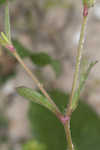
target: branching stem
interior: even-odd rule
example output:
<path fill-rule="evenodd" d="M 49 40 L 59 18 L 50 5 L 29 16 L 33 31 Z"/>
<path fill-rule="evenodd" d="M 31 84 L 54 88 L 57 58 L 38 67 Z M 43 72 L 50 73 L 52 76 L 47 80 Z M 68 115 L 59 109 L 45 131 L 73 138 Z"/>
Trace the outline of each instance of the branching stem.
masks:
<path fill-rule="evenodd" d="M 72 109 L 72 102 L 75 92 L 78 80 L 79 74 L 80 65 L 82 54 L 84 41 L 85 35 L 85 29 L 87 22 L 87 14 L 85 17 L 83 14 L 83 20 L 80 34 L 80 38 L 78 47 L 77 51 L 76 64 L 75 69 L 75 73 L 73 79 L 72 89 L 69 101 L 69 104 L 66 112 L 66 116 L 67 116 L 71 117 Z M 65 128 L 66 135 L 68 146 L 68 150 L 74 150 L 74 145 L 73 147 L 72 141 L 70 127 L 70 120 L 68 120 L 64 126 Z"/>
<path fill-rule="evenodd" d="M 73 97 L 75 93 L 76 88 L 79 75 L 80 64 L 82 55 L 84 40 L 85 35 L 85 31 L 87 20 L 87 16 L 83 16 L 83 20 L 81 30 L 79 44 L 77 51 L 76 63 L 75 72 L 73 80 L 72 88 L 71 95 L 69 101 L 68 110 L 67 111 L 67 115 L 71 113 L 70 110 L 71 112 L 71 108 Z"/>
<path fill-rule="evenodd" d="M 61 115 L 62 115 L 60 111 L 56 105 L 46 91 L 43 86 L 38 80 L 36 77 L 31 71 L 25 64 L 18 54 L 16 53 L 18 52 L 14 51 L 13 54 L 18 61 L 23 67 L 32 79 L 40 90 L 44 95 L 50 102 L 51 104 L 52 102 L 53 107 L 54 105 L 56 109 L 55 112 L 56 115 L 59 119 Z"/>

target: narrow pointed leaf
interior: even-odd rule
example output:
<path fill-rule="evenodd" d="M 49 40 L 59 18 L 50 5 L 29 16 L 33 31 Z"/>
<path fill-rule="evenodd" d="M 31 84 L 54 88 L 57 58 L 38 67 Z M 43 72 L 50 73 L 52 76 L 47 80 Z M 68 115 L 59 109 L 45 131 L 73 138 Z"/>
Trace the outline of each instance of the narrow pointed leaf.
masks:
<path fill-rule="evenodd" d="M 24 98 L 34 102 L 35 103 L 39 104 L 49 109 L 50 111 L 55 112 L 55 107 L 43 96 L 38 92 L 33 90 L 34 89 L 23 87 L 18 87 L 17 90 L 18 94 L 24 97 Z"/>
<path fill-rule="evenodd" d="M 88 77 L 91 70 L 97 62 L 97 61 L 93 62 L 89 65 L 89 66 L 86 72 L 81 75 L 78 89 L 77 90 L 74 95 L 72 102 L 72 110 L 74 111 L 76 108 L 78 104 L 80 94 L 83 88 Z"/>
<path fill-rule="evenodd" d="M 6 35 L 2 32 L 1 31 L 1 35 L 2 39 L 6 42 L 5 43 L 11 44 Z"/>
<path fill-rule="evenodd" d="M 3 47 L 5 45 L 5 41 L 0 37 L 0 43 Z"/>

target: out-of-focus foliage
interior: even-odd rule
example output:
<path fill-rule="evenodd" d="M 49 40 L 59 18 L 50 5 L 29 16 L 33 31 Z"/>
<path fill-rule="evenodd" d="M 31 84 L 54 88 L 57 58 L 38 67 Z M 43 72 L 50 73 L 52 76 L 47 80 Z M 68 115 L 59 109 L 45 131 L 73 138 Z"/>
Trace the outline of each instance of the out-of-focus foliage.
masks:
<path fill-rule="evenodd" d="M 15 47 L 17 52 L 21 58 L 29 57 L 31 54 L 31 52 L 24 47 L 19 41 L 15 40 L 12 41 L 14 46 Z"/>
<path fill-rule="evenodd" d="M 6 2 L 6 0 L 0 0 L 0 5 Z"/>
<path fill-rule="evenodd" d="M 63 1 L 59 0 L 46 0 L 44 4 L 44 7 L 47 9 L 57 6 L 64 7 L 62 8 L 67 8 L 68 6 L 67 0 L 66 1 L 62 0 Z"/>
<path fill-rule="evenodd" d="M 61 69 L 62 71 L 61 66 L 61 65 L 60 61 L 56 60 L 52 60 L 54 61 L 51 61 L 51 65 L 54 70 L 55 70 L 57 78 L 61 73 Z"/>
<path fill-rule="evenodd" d="M 15 73 L 13 72 L 12 71 L 10 75 L 9 73 L 6 77 L 6 75 L 4 76 L 5 75 L 0 75 L 0 85 L 4 84 L 5 82 L 15 76 Z"/>
<path fill-rule="evenodd" d="M 40 143 L 35 140 L 30 140 L 32 141 L 26 142 L 27 143 L 23 144 L 23 146 L 22 150 L 46 150 L 46 146 L 44 144 Z"/>
<path fill-rule="evenodd" d="M 15 47 L 17 52 L 20 56 L 22 58 L 28 57 L 33 63 L 34 64 L 39 67 L 45 67 L 47 65 L 51 65 L 51 66 L 55 72 L 57 76 L 60 75 L 61 71 L 61 65 L 59 61 L 54 59 L 46 53 L 42 52 L 38 53 L 34 53 L 24 47 L 21 43 L 16 40 L 13 40 L 13 43 Z"/>
<path fill-rule="evenodd" d="M 57 118 L 50 112 L 46 109 L 36 104 L 32 104 L 31 102 L 30 108 L 29 115 L 31 123 L 33 137 L 34 135 L 36 139 L 46 144 L 47 148 L 47 150 L 56 150 L 66 149 L 66 140 L 64 131 L 63 127 Z M 93 149 L 98 150 L 100 146 L 99 138 L 100 136 L 100 120 L 92 110 L 91 108 L 82 102 L 80 102 L 79 106 L 75 111 L 72 116 L 71 126 L 72 136 L 74 142 L 78 150 L 90 150 L 88 149 L 95 150 Z M 64 111 L 68 97 L 67 95 L 60 91 L 52 91 L 50 93 L 54 100 L 58 105 L 60 107 L 61 111 Z"/>
<path fill-rule="evenodd" d="M 48 54 L 41 52 L 43 53 L 36 54 L 38 53 L 31 55 L 31 59 L 33 62 L 34 63 L 39 66 L 42 67 L 51 63 L 52 59 L 51 58 Z"/>
<path fill-rule="evenodd" d="M 22 59 L 23 57 L 23 59 L 28 57 L 32 62 L 34 64 L 38 67 L 41 68 L 41 67 L 45 67 L 46 65 L 50 65 L 56 74 L 56 76 L 59 76 L 61 72 L 61 64 L 59 60 L 54 59 L 46 53 L 42 52 L 38 53 L 34 53 L 29 50 L 22 45 L 21 43 L 16 40 L 11 41 L 13 42 L 14 47 L 15 47 L 17 52 Z M 10 73 L 6 75 L 2 75 L 0 72 L 0 85 L 2 84 L 9 79 L 15 75 L 14 68 L 16 67 L 13 67 L 11 73 Z M 4 65 L 3 66 L 0 62 L 0 66 L 1 70 L 2 68 Z M 15 62 L 14 63 L 15 65 Z"/>
<path fill-rule="evenodd" d="M 8 127 L 8 122 L 7 117 L 6 119 L 4 115 L 0 115 L 0 142 L 5 142 L 3 141 L 7 140 L 7 136 L 6 133 L 7 135 L 6 131 L 8 130 L 6 130 Z"/>
<path fill-rule="evenodd" d="M 6 0 L 0 0 L 0 5 L 4 4 L 4 3 L 8 1 Z M 10 1 L 15 1 L 13 0 L 7 0 Z"/>
<path fill-rule="evenodd" d="M 4 52 L 6 51 L 2 51 L 2 53 L 0 57 L 0 85 L 4 84 L 6 81 L 13 77 L 14 77 L 15 73 L 15 68 L 16 62 L 14 58 L 6 53 Z"/>
<path fill-rule="evenodd" d="M 52 59 L 52 57 L 51 57 L 47 54 L 43 52 L 35 54 L 33 54 L 31 55 L 31 59 L 33 63 L 40 67 L 43 67 L 49 64 L 50 64 L 53 69 L 56 73 L 57 77 L 61 72 L 61 66 L 59 61 L 57 60 Z"/>

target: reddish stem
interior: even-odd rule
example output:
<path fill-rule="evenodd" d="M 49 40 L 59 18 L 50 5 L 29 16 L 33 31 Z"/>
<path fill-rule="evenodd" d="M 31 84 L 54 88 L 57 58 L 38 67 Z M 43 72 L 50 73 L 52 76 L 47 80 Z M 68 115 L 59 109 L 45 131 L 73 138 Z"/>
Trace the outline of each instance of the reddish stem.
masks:
<path fill-rule="evenodd" d="M 70 117 L 68 116 L 59 115 L 57 116 L 63 125 L 65 125 L 68 120 L 70 120 Z"/>
<path fill-rule="evenodd" d="M 87 5 L 84 5 L 83 14 L 83 15 L 85 18 L 88 14 L 88 9 Z"/>
<path fill-rule="evenodd" d="M 14 49 L 13 45 L 7 45 L 6 48 L 10 50 L 12 52 L 16 51 L 15 50 L 15 47 Z"/>

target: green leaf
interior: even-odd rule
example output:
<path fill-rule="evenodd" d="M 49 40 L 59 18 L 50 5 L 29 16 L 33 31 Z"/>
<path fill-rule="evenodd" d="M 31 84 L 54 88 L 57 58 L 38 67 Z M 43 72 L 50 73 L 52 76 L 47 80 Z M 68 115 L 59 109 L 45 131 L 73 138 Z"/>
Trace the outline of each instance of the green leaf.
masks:
<path fill-rule="evenodd" d="M 0 5 L 6 2 L 6 0 L 0 0 Z"/>
<path fill-rule="evenodd" d="M 16 40 L 12 40 L 12 42 L 17 52 L 21 58 L 29 57 L 31 54 L 31 52 L 23 46 L 20 42 Z"/>
<path fill-rule="evenodd" d="M 7 117 L 6 118 L 3 112 L 2 113 L 2 108 L 0 111 L 0 131 L 4 131 L 3 132 L 3 135 L 2 132 L 1 133 L 0 139 L 0 143 L 3 143 L 5 141 L 6 143 L 7 139 L 7 135 L 4 133 L 6 133 L 8 128 L 8 123 L 9 125 Z"/>
<path fill-rule="evenodd" d="M 52 68 L 53 68 L 56 73 L 57 78 L 61 73 L 61 65 L 59 61 L 57 60 L 53 60 L 51 63 Z"/>
<path fill-rule="evenodd" d="M 66 145 L 67 147 L 67 144 L 64 129 L 62 125 L 58 119 L 51 113 L 46 109 L 36 104 L 30 103 L 29 116 L 31 128 L 31 133 L 35 139 L 42 142 L 42 143 L 46 144 L 47 149 L 45 150 L 67 150 Z M 72 114 L 71 124 L 71 128 L 72 138 L 74 145 L 76 145 L 77 150 L 99 150 L 100 148 L 100 119 L 98 116 L 87 104 L 83 103 L 83 101 L 80 101 L 79 107 Z M 53 90 L 49 93 L 52 98 L 53 98 L 57 105 L 58 106 L 60 106 L 60 108 L 65 107 L 66 107 L 66 103 L 68 102 L 69 98 L 69 96 L 63 92 L 51 89 Z"/>
<path fill-rule="evenodd" d="M 3 40 L 5 43 L 6 44 L 11 44 L 11 43 L 8 39 L 7 35 L 6 35 L 2 32 L 1 31 L 1 36 Z"/>
<path fill-rule="evenodd" d="M 11 41 L 11 37 L 10 26 L 10 21 L 9 8 L 9 2 L 6 2 L 5 11 L 5 32 L 7 37 L 9 41 Z"/>
<path fill-rule="evenodd" d="M 39 52 L 41 53 L 32 54 L 31 57 L 30 57 L 33 63 L 40 67 L 43 67 L 49 64 L 51 64 L 52 59 L 51 58 L 49 55 L 43 52 Z"/>
<path fill-rule="evenodd" d="M 74 111 L 76 108 L 78 104 L 80 94 L 83 88 L 88 77 L 91 70 L 97 62 L 97 61 L 91 63 L 90 64 L 87 70 L 85 71 L 87 72 L 82 73 L 80 79 L 79 83 L 79 87 L 78 87 L 77 91 L 76 91 L 72 101 L 72 110 Z"/>
<path fill-rule="evenodd" d="M 53 58 L 46 53 L 42 52 L 39 53 L 36 53 L 31 55 L 30 57 L 33 63 L 38 66 L 41 67 L 43 67 L 49 64 L 50 64 L 53 69 L 56 73 L 57 76 L 60 75 L 61 71 L 61 66 L 59 61 L 57 60 L 51 59 Z"/>
<path fill-rule="evenodd" d="M 16 76 L 14 75 L 16 75 L 14 71 L 9 74 L 4 76 L 5 75 L 0 75 L 0 87 L 2 85 L 12 78 Z M 1 65 L 0 68 L 1 70 Z"/>
<path fill-rule="evenodd" d="M 46 150 L 51 150 L 52 147 L 52 150 L 66 150 L 66 139 L 63 126 L 62 125 L 55 115 L 54 115 L 40 105 L 30 103 L 30 106 L 29 117 L 31 121 L 32 132 L 32 136 L 34 133 L 35 138 L 45 144 L 46 144 L 47 148 Z M 54 101 L 59 107 L 61 111 L 63 111 L 62 107 L 66 107 L 66 103 L 68 99 L 67 95 L 64 93 L 60 91 L 54 90 L 49 93 L 52 98 Z"/>
<path fill-rule="evenodd" d="M 4 40 L 0 37 L 0 44 L 3 46 L 6 44 Z"/>
<path fill-rule="evenodd" d="M 55 108 L 47 99 L 38 92 L 37 92 L 32 89 L 24 87 L 19 87 L 18 86 L 17 91 L 19 94 L 20 95 L 29 100 L 35 102 L 33 103 L 37 103 L 49 109 L 50 111 L 55 112 L 56 109 Z"/>
<path fill-rule="evenodd" d="M 27 142 L 24 143 L 22 149 L 23 150 L 46 150 L 46 148 L 45 144 L 39 142 L 33 139 L 34 140 L 31 140 Z"/>
<path fill-rule="evenodd" d="M 51 64 L 51 66 L 55 72 L 57 76 L 60 75 L 61 71 L 61 65 L 59 61 L 57 60 L 51 59 L 53 58 L 46 53 L 42 52 L 38 53 L 33 53 L 29 51 L 31 50 L 29 50 L 23 46 L 20 42 L 16 40 L 12 40 L 12 42 L 17 52 L 20 56 L 22 58 L 24 58 L 29 57 L 33 63 L 39 67 L 44 67 L 49 64 L 50 66 Z"/>

